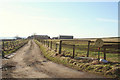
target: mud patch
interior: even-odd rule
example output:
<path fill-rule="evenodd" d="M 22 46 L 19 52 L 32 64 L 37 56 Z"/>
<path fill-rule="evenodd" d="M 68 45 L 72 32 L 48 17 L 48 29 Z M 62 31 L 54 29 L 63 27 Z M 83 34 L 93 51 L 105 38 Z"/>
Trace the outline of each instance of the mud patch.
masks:
<path fill-rule="evenodd" d="M 15 66 L 9 65 L 4 66 L 2 67 L 2 71 L 5 71 L 11 69 L 15 69 Z"/>
<path fill-rule="evenodd" d="M 16 69 L 15 62 L 14 64 L 10 64 L 6 63 L 5 65 L 2 65 L 2 77 L 5 78 L 12 78 L 12 75 L 11 75 L 14 69 L 15 70 Z"/>
<path fill-rule="evenodd" d="M 2 65 L 2 71 L 13 70 L 16 68 L 16 64 L 18 63 L 14 62 L 10 62 L 7 60 L 5 64 Z"/>

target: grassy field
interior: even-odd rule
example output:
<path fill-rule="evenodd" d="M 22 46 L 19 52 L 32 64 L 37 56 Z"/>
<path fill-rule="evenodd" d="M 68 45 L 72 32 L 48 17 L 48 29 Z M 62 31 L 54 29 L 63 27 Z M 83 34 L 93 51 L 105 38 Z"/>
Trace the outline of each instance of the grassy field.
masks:
<path fill-rule="evenodd" d="M 37 43 L 41 50 L 43 55 L 48 59 L 57 63 L 59 63 L 72 68 L 82 71 L 84 71 L 88 72 L 101 74 L 109 77 L 115 78 L 118 79 L 116 78 L 120 79 L 120 72 L 119 74 L 120 66 L 119 68 L 120 64 L 120 63 L 108 62 L 110 63 L 100 63 L 96 60 L 92 60 L 84 59 L 77 60 L 77 59 L 61 55 L 60 55 L 55 52 L 54 51 L 54 50 L 48 49 L 47 44 L 46 46 L 40 43 L 39 41 L 35 40 L 36 44 Z M 66 49 L 65 52 L 69 51 L 68 52 L 68 53 L 72 51 L 73 50 L 69 48 L 71 47 L 65 47 L 62 49 Z M 85 54 L 85 49 L 82 53 L 82 50 L 81 53 Z M 55 48 L 55 43 L 53 46 L 53 49 Z M 111 56 L 113 56 L 112 54 Z"/>
<path fill-rule="evenodd" d="M 75 50 L 75 57 L 86 57 L 87 55 L 88 44 L 88 40 L 94 41 L 97 39 L 73 39 L 75 40 L 70 41 L 72 40 L 63 41 L 62 44 L 62 53 L 66 56 L 71 56 L 72 58 L 73 53 L 72 55 L 73 51 L 73 46 L 71 45 L 76 45 Z M 107 48 L 106 51 L 106 58 L 108 59 L 105 59 L 111 62 L 119 62 L 119 56 L 120 58 L 119 53 L 120 49 L 116 48 Z M 92 43 L 90 44 L 89 57 L 91 57 L 97 59 L 98 57 L 98 49 L 94 44 L 96 43 Z M 46 41 L 51 41 L 52 41 L 53 45 L 52 43 L 52 48 L 55 49 L 56 47 L 56 42 L 58 44 L 57 47 L 57 51 L 58 53 L 59 45 L 59 41 L 61 40 L 57 39 L 52 40 L 50 39 Z M 107 38 L 102 40 L 107 41 L 111 41 L 116 42 L 120 39 L 118 38 Z M 104 59 L 104 53 L 102 52 L 104 52 L 103 48 L 101 48 L 100 57 L 102 59 Z M 112 43 L 104 43 L 105 46 L 107 44 L 111 45 L 115 45 Z M 61 39 L 64 40 L 66 39 Z M 50 42 L 49 43 L 50 46 Z"/>
<path fill-rule="evenodd" d="M 24 45 L 29 41 L 27 40 L 15 40 L 13 41 L 4 41 L 4 50 L 3 51 L 4 55 L 7 55 L 14 52 L 18 49 Z M 2 45 L 3 47 L 3 44 Z"/>

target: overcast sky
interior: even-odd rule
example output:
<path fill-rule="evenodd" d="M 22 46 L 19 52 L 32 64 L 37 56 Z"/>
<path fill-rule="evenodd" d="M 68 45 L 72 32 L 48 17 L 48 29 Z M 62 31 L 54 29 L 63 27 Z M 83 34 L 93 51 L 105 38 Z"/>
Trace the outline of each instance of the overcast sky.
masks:
<path fill-rule="evenodd" d="M 35 33 L 39 35 L 48 35 L 52 37 L 60 35 L 72 35 L 78 38 L 100 37 L 117 37 L 118 35 L 118 2 L 113 2 L 110 0 L 111 2 L 92 2 L 94 1 L 88 2 L 80 2 L 76 0 L 76 2 L 66 0 L 66 2 L 55 2 L 54 0 L 51 2 L 40 2 L 40 0 L 0 0 L 0 37 L 13 37 L 17 35 L 19 36 L 26 37 Z"/>

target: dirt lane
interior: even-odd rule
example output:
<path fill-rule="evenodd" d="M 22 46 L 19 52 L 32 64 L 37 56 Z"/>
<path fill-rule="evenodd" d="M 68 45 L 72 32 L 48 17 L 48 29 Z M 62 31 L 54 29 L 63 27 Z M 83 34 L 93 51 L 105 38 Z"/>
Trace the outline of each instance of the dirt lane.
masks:
<path fill-rule="evenodd" d="M 15 56 L 10 59 L 6 60 L 3 60 L 3 65 L 5 66 L 6 64 L 7 68 L 8 69 L 3 69 L 3 78 L 103 78 L 103 76 L 101 76 L 97 75 L 84 72 L 82 72 L 75 70 L 69 68 L 59 64 L 54 63 L 50 61 L 49 61 L 42 56 L 41 53 L 40 49 L 39 48 L 35 42 L 33 41 L 29 41 L 28 44 L 27 44 L 22 48 L 17 51 L 16 52 Z M 9 69 L 8 67 L 9 65 Z"/>

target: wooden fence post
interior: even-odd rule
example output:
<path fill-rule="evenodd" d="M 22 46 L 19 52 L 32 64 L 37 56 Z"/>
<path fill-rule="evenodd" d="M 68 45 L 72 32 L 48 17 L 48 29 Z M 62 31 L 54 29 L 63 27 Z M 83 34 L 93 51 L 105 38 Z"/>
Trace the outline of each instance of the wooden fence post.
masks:
<path fill-rule="evenodd" d="M 55 52 L 57 52 L 57 43 L 56 46 Z"/>
<path fill-rule="evenodd" d="M 89 57 L 89 53 L 90 43 L 92 41 L 88 41 L 88 46 L 87 53 L 87 57 Z"/>
<path fill-rule="evenodd" d="M 45 46 L 45 42 L 44 40 L 44 44 Z"/>
<path fill-rule="evenodd" d="M 17 46 L 19 46 L 19 41 L 17 41 Z M 10 44 L 10 43 L 9 42 L 9 44 Z"/>
<path fill-rule="evenodd" d="M 100 46 L 98 49 L 98 63 L 100 60 Z"/>
<path fill-rule="evenodd" d="M 73 45 L 73 59 L 75 56 L 75 45 Z"/>
<path fill-rule="evenodd" d="M 104 58 L 106 61 L 106 48 L 104 46 Z"/>
<path fill-rule="evenodd" d="M 60 40 L 59 49 L 59 54 L 61 54 L 62 44 L 62 40 Z"/>
<path fill-rule="evenodd" d="M 3 60 L 5 56 L 4 51 L 4 41 L 2 41 L 2 45 L 3 43 L 2 48 L 2 58 Z"/>
<path fill-rule="evenodd" d="M 8 52 L 9 46 L 8 45 L 8 41 L 7 43 L 7 54 Z"/>
<path fill-rule="evenodd" d="M 48 48 L 49 46 L 49 40 L 48 42 Z"/>
<path fill-rule="evenodd" d="M 10 48 L 13 48 L 12 47 L 12 42 L 10 40 Z M 12 49 L 10 49 L 10 50 L 11 50 Z"/>
<path fill-rule="evenodd" d="M 8 43 L 7 41 L 7 50 L 9 48 Z"/>
<path fill-rule="evenodd" d="M 52 48 L 52 40 L 51 42 L 51 50 Z"/>
<path fill-rule="evenodd" d="M 15 48 L 14 40 L 13 42 L 12 40 L 13 46 Z"/>
<path fill-rule="evenodd" d="M 45 41 L 45 47 L 46 45 L 46 39 Z"/>
<path fill-rule="evenodd" d="M 46 47 L 47 45 L 47 39 L 46 41 Z"/>
<path fill-rule="evenodd" d="M 48 45 L 47 42 L 48 43 L 46 39 L 46 45 L 47 47 Z"/>

